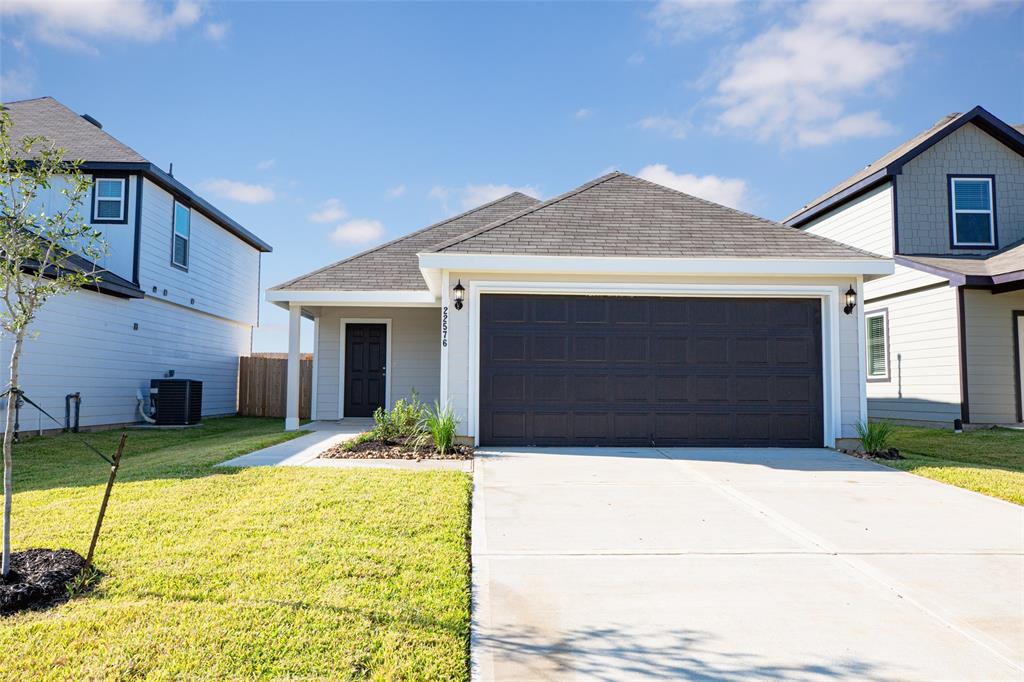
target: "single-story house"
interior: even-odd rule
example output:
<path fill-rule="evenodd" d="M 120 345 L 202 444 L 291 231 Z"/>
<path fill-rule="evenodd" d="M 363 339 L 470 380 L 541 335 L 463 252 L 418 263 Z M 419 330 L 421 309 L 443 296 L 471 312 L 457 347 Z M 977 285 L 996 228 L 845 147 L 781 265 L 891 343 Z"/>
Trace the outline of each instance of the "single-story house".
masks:
<path fill-rule="evenodd" d="M 313 417 L 322 421 L 366 416 L 415 390 L 422 400 L 450 405 L 460 421 L 458 434 L 481 446 L 579 445 L 826 446 L 856 435 L 856 424 L 866 419 L 863 309 L 859 303 L 864 281 L 893 273 L 892 260 L 734 210 L 616 171 L 543 203 L 518 192 L 267 290 L 268 300 L 290 311 L 287 429 L 298 428 L 298 364 L 300 316 L 314 320 Z"/>

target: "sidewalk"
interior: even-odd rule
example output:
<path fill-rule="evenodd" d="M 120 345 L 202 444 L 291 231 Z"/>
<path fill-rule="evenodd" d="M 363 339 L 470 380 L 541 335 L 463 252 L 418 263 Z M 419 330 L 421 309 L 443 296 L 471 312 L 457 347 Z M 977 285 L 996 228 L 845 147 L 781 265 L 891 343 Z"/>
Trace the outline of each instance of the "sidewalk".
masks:
<path fill-rule="evenodd" d="M 301 428 L 308 433 L 292 440 L 237 457 L 217 465 L 237 467 L 264 466 L 309 466 L 323 452 L 335 445 L 350 439 L 372 428 L 374 420 L 367 418 L 349 418 L 338 421 L 317 421 L 306 424 Z"/>

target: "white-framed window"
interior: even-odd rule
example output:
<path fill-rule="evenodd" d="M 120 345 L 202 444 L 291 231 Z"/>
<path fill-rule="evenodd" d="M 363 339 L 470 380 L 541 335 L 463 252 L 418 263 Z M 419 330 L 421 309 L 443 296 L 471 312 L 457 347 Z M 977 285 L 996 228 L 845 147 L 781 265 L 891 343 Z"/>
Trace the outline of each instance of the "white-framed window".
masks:
<path fill-rule="evenodd" d="M 868 380 L 887 380 L 890 375 L 889 338 L 889 324 L 887 310 L 865 312 L 866 331 L 867 375 Z"/>
<path fill-rule="evenodd" d="M 127 186 L 127 178 L 103 177 L 98 177 L 94 179 L 93 192 L 93 222 L 126 222 L 127 204 L 126 190 Z"/>
<path fill-rule="evenodd" d="M 179 267 L 187 269 L 189 260 L 190 228 L 190 210 L 188 206 L 175 201 L 174 206 L 172 242 L 172 263 Z"/>
<path fill-rule="evenodd" d="M 991 177 L 950 177 L 951 218 L 952 240 L 953 246 L 995 246 L 995 226 L 993 184 Z"/>

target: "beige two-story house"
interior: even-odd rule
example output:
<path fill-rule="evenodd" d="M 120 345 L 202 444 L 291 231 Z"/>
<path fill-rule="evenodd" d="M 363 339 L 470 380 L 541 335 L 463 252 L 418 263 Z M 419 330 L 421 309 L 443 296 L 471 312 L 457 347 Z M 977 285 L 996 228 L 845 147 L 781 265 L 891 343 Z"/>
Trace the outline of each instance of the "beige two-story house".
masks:
<path fill-rule="evenodd" d="M 796 211 L 784 221 L 787 225 L 895 259 L 895 274 L 865 283 L 866 356 L 868 412 L 871 418 L 926 423 L 1005 424 L 1022 422 L 1022 358 L 1024 346 L 1024 127 L 1010 125 L 978 106 L 967 113 L 949 115 Z"/>

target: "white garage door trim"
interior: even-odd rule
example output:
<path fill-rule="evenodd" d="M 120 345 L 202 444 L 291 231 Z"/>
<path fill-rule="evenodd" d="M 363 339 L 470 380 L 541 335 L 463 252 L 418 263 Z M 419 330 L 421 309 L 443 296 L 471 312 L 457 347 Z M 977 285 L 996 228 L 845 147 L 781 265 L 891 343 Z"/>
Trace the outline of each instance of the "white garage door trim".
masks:
<path fill-rule="evenodd" d="M 470 281 L 469 293 L 469 401 L 467 432 L 479 446 L 479 404 L 480 295 L 490 293 L 622 296 L 631 296 L 753 298 L 820 298 L 822 305 L 822 348 L 824 428 L 824 447 L 834 447 L 837 435 L 841 433 L 839 343 L 839 287 L 822 285 L 740 284 L 636 284 L 581 282 L 558 283 L 502 281 Z"/>

